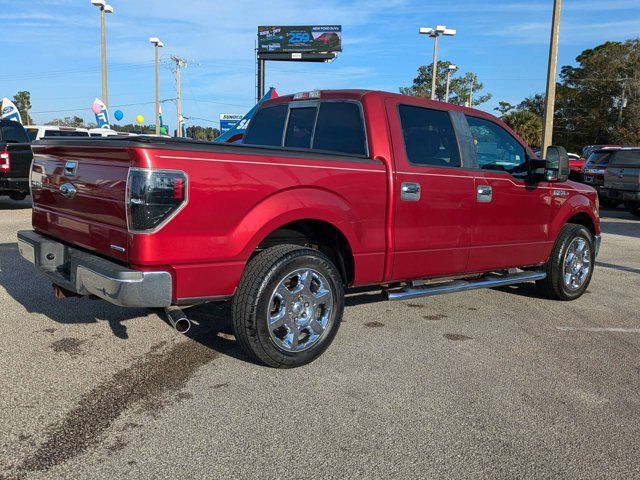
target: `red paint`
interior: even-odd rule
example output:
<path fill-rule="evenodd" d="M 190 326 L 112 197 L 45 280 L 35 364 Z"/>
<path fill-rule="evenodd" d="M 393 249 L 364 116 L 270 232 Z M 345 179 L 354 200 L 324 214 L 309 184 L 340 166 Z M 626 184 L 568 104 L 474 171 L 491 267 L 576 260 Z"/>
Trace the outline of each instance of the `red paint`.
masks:
<path fill-rule="evenodd" d="M 40 171 L 44 188 L 34 191 L 33 225 L 36 230 L 111 257 L 142 270 L 165 269 L 174 276 L 174 299 L 232 295 L 248 259 L 262 239 L 281 226 L 297 220 L 310 219 L 327 222 L 342 232 L 354 254 L 355 274 L 354 285 L 361 285 L 533 265 L 545 262 L 561 226 L 576 213 L 586 213 L 600 233 L 595 190 L 572 182 L 527 184 L 501 172 L 410 165 L 405 156 L 397 108 L 399 102 L 439 109 L 461 111 L 492 120 L 511 132 L 503 122 L 486 113 L 447 104 L 393 94 L 352 90 L 322 93 L 322 98 L 357 100 L 363 104 L 371 162 L 360 162 L 284 154 L 276 149 L 260 156 L 243 151 L 197 150 L 184 143 L 184 150 L 163 149 L 162 143 L 124 148 L 109 147 L 37 146 L 34 172 Z M 188 188 L 187 205 L 157 232 L 146 234 L 128 233 L 124 200 L 128 167 L 181 170 L 188 176 L 187 184 L 175 183 L 174 195 L 183 195 L 182 188 Z M 400 201 L 400 184 L 407 181 L 421 183 L 423 197 L 417 202 Z M 476 187 L 484 185 L 493 186 L 493 202 L 480 205 L 476 200 Z M 74 199 L 63 198 L 58 189 L 64 182 L 72 182 L 79 191 Z M 78 160 L 77 177 L 66 178 L 63 171 L 66 160 Z M 264 105 L 291 102 L 291 95 L 267 101 Z M 126 253 L 115 252 L 111 245 L 126 247 Z M 567 196 L 557 196 L 555 190 L 566 190 Z M 533 159 L 534 153 L 521 141 Z"/>

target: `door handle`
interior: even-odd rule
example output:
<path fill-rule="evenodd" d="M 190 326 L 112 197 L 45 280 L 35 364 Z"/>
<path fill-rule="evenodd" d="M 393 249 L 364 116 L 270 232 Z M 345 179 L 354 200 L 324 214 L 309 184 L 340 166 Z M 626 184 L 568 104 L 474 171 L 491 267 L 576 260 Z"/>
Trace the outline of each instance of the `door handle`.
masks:
<path fill-rule="evenodd" d="M 420 201 L 420 184 L 416 183 L 408 182 L 403 182 L 401 185 L 401 200 L 406 201 Z"/>
<path fill-rule="evenodd" d="M 488 203 L 492 201 L 492 187 L 490 186 L 478 186 L 477 189 L 477 201 L 481 203 Z"/>

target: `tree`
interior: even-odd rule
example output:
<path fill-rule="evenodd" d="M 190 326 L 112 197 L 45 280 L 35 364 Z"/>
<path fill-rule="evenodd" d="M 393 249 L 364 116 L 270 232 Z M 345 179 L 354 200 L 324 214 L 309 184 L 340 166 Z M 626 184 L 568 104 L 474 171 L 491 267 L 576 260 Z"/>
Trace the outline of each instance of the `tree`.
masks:
<path fill-rule="evenodd" d="M 449 102 L 458 105 L 465 105 L 469 100 L 473 85 L 473 106 L 481 105 L 491 99 L 492 95 L 489 93 L 483 95 L 479 93 L 484 89 L 484 85 L 480 82 L 477 75 L 470 72 L 468 72 L 461 76 L 452 75 L 450 85 L 450 93 Z M 418 75 L 414 78 L 412 87 L 400 87 L 401 94 L 430 98 L 431 92 L 433 65 L 422 65 L 418 69 Z M 436 84 L 436 100 L 445 101 L 446 91 L 446 84 L 448 69 L 451 64 L 449 61 L 442 61 L 438 63 L 438 74 Z"/>
<path fill-rule="evenodd" d="M 542 118 L 532 111 L 524 109 L 516 109 L 502 116 L 502 120 L 510 127 L 528 144 L 532 146 L 540 146 L 542 143 Z"/>
<path fill-rule="evenodd" d="M 85 124 L 83 118 L 78 116 L 74 116 L 72 117 L 65 117 L 61 119 L 56 118 L 50 121 L 45 123 L 45 125 L 53 125 L 70 127 L 83 128 L 91 128 Z"/>
<path fill-rule="evenodd" d="M 31 118 L 28 113 L 32 106 L 30 99 L 30 91 L 19 91 L 13 98 L 13 102 L 18 110 L 22 119 L 23 123 L 28 125 L 32 123 Z"/>
<path fill-rule="evenodd" d="M 187 137 L 192 138 L 198 140 L 203 140 L 210 141 L 218 137 L 220 133 L 218 129 L 211 127 L 204 127 L 195 125 L 187 127 L 186 131 Z"/>

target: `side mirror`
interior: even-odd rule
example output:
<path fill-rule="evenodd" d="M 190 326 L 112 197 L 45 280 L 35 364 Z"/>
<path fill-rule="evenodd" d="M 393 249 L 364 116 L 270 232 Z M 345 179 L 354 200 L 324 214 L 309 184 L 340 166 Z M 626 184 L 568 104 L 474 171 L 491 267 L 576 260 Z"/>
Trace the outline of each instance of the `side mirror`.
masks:
<path fill-rule="evenodd" d="M 546 181 L 553 182 L 563 182 L 567 181 L 570 173 L 569 162 L 569 158 L 566 149 L 561 146 L 549 146 L 547 149 L 544 164 L 544 176 Z"/>

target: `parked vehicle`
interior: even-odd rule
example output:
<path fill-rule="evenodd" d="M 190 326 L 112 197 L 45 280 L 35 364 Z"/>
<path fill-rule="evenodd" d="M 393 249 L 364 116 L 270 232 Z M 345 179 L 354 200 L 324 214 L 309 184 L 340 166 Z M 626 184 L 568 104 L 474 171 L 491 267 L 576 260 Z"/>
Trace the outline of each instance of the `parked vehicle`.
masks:
<path fill-rule="evenodd" d="M 570 173 L 570 179 L 573 180 L 579 181 L 582 170 L 586 162 L 586 159 L 577 154 L 573 153 L 568 153 Z"/>
<path fill-rule="evenodd" d="M 31 164 L 33 157 L 29 139 L 23 126 L 18 122 L 11 120 L 5 119 L 0 121 L 0 195 L 7 195 L 10 199 L 18 201 L 24 200 L 29 193 L 29 175 Z"/>
<path fill-rule="evenodd" d="M 32 141 L 40 140 L 44 138 L 71 137 L 89 137 L 89 130 L 85 128 L 69 127 L 50 125 L 27 125 L 25 128 L 30 139 Z"/>
<path fill-rule="evenodd" d="M 622 146 L 620 145 L 612 145 L 603 144 L 599 145 L 593 145 L 585 146 L 582 151 L 582 157 L 588 160 L 589 156 L 596 150 L 601 150 L 611 148 L 618 148 Z"/>
<path fill-rule="evenodd" d="M 315 92 L 280 97 L 263 103 L 251 122 L 242 145 L 144 137 L 46 140 L 37 146 L 31 179 L 34 199 L 33 230 L 18 233 L 20 252 L 54 283 L 57 295 L 93 295 L 125 307 L 164 307 L 171 322 L 179 331 L 189 330 L 189 320 L 180 308 L 209 301 L 231 300 L 235 335 L 240 345 L 258 360 L 275 367 L 295 367 L 312 361 L 326 349 L 336 334 L 343 314 L 345 289 L 376 285 L 392 300 L 536 281 L 544 296 L 569 301 L 582 296 L 591 278 L 600 240 L 597 194 L 592 188 L 568 181 L 568 158 L 563 148 L 551 147 L 546 161 L 536 159 L 527 145 L 500 120 L 485 112 L 410 96 L 374 91 L 346 90 Z"/>
<path fill-rule="evenodd" d="M 99 137 L 122 136 L 132 136 L 136 134 L 125 132 L 121 132 L 105 128 L 93 128 L 88 130 L 89 136 L 92 137 Z"/>
<path fill-rule="evenodd" d="M 605 173 L 604 181 L 604 185 L 600 192 L 601 197 L 609 202 L 623 202 L 627 210 L 634 215 L 640 217 L 640 147 L 633 147 L 631 148 L 622 148 L 615 151 L 612 155 Z"/>
<path fill-rule="evenodd" d="M 615 152 L 622 147 L 609 147 L 593 151 L 585 163 L 580 175 L 580 182 L 594 187 L 598 193 L 604 184 L 604 178 L 607 167 Z M 601 205 L 608 208 L 616 208 L 620 203 L 618 200 L 599 196 Z"/>

